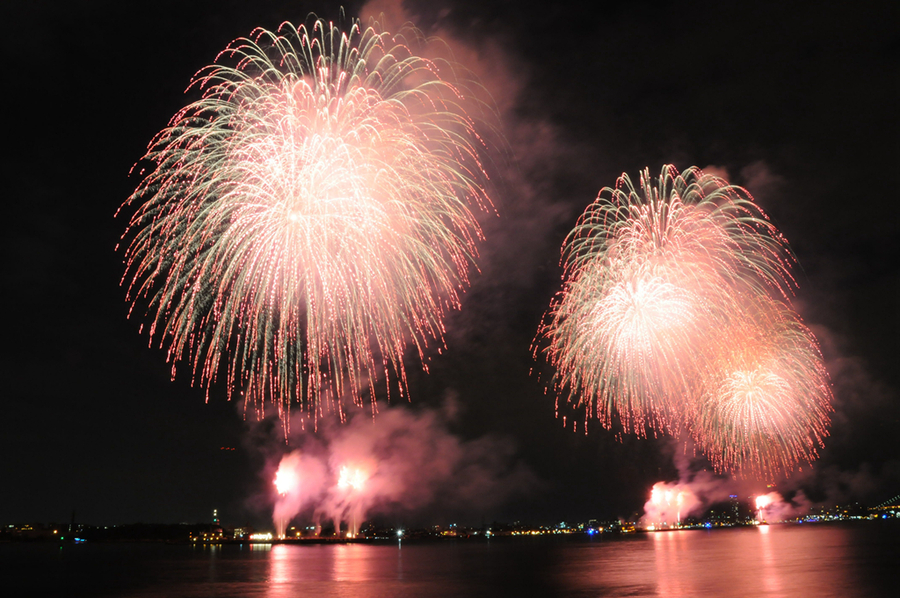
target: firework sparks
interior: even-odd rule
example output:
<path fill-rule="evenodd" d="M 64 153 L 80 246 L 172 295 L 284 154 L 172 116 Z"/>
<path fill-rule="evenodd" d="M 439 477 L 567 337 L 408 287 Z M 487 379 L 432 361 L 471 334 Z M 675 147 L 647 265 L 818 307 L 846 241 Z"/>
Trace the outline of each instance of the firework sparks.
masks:
<path fill-rule="evenodd" d="M 770 478 L 790 470 L 799 462 L 811 462 L 817 458 L 817 447 L 821 447 L 827 432 L 832 395 L 830 384 L 815 337 L 790 310 L 774 305 L 766 309 L 755 333 L 721 356 L 713 377 L 705 386 L 693 431 L 699 447 L 707 454 L 717 471 L 731 471 L 741 475 L 749 472 Z"/>
<path fill-rule="evenodd" d="M 785 297 L 795 286 L 788 269 L 792 259 L 785 241 L 743 190 L 693 168 L 681 174 L 668 165 L 656 181 L 644 170 L 637 190 L 627 175 L 621 176 L 615 189 L 605 188 L 583 214 L 563 245 L 564 287 L 550 308 L 548 322 L 538 334 L 549 341 L 547 356 L 556 370 L 555 387 L 573 403 L 586 405 L 586 417 L 596 415 L 607 428 L 618 417 L 626 429 L 643 435 L 647 428 L 672 433 L 683 427 L 697 397 L 704 367 L 723 347 L 733 345 L 740 332 L 741 298 L 774 293 Z"/>
<path fill-rule="evenodd" d="M 608 428 L 618 419 L 624 429 L 642 435 L 648 430 L 677 434 L 688 428 L 717 470 L 770 476 L 789 472 L 800 461 L 813 461 L 827 431 L 832 393 L 816 340 L 789 306 L 795 283 L 789 271 L 793 261 L 787 242 L 743 189 L 693 167 L 680 174 L 669 165 L 655 181 L 644 170 L 638 191 L 626 174 L 619 178 L 615 189 L 605 188 L 581 217 L 563 245 L 564 287 L 554 300 L 537 338 L 547 340 L 546 356 L 556 370 L 553 386 L 572 405 L 585 407 L 585 431 L 589 417 L 595 416 Z"/>
<path fill-rule="evenodd" d="M 274 403 L 284 423 L 290 402 L 300 402 L 313 419 L 335 410 L 343 417 L 342 396 L 360 405 L 367 393 L 374 403 L 376 385 L 406 393 L 404 353 L 411 346 L 424 365 L 428 347 L 442 343 L 447 310 L 457 309 L 476 256 L 481 230 L 474 213 L 492 206 L 485 189 L 487 177 L 480 157 L 491 111 L 478 98 L 474 83 L 460 67 L 442 59 L 426 59 L 415 53 L 428 42 L 412 27 L 391 36 L 374 22 L 364 31 L 356 20 L 347 32 L 319 19 L 297 28 L 286 22 L 275 32 L 257 29 L 250 38 L 234 40 L 213 65 L 198 72 L 190 87 L 202 91 L 202 98 L 182 109 L 152 141 L 144 158 L 149 171 L 125 206 L 137 206 L 124 236 L 128 301 L 148 303 L 150 342 L 165 347 L 174 377 L 177 363 L 188 363 L 197 382 L 208 388 L 224 371 L 230 397 L 236 388 L 261 418 L 267 403 Z"/>

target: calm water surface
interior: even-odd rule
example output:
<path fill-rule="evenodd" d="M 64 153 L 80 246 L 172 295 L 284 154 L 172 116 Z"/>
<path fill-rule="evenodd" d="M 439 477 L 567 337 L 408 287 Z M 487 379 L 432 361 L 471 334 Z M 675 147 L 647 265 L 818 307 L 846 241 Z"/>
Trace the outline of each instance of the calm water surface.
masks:
<path fill-rule="evenodd" d="M 502 539 L 378 545 L 298 545 L 199 547 L 180 545 L 101 544 L 59 547 L 41 544 L 0 544 L 0 591 L 4 596 L 253 597 L 281 598 L 299 596 L 395 597 L 480 596 L 729 596 L 742 597 L 765 596 L 900 596 L 900 522 L 860 522 L 812 525 L 780 525 L 707 531 L 696 530 L 595 538 L 586 537 Z"/>

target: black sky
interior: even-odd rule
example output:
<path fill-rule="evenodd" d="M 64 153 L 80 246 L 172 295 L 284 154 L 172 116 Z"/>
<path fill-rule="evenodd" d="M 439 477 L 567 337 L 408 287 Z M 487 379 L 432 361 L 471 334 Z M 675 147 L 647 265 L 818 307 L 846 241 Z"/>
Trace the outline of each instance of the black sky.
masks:
<path fill-rule="evenodd" d="M 900 365 L 900 245 L 898 100 L 900 24 L 895 3 L 620 2 L 584 10 L 580 2 L 539 3 L 465 0 L 407 3 L 418 27 L 447 37 L 463 58 L 470 57 L 501 105 L 514 165 L 495 197 L 499 218 L 487 217 L 481 274 L 449 325 L 448 351 L 431 359 L 431 373 L 411 376 L 412 409 L 440 407 L 448 393 L 456 396 L 462 411 L 450 427 L 460 438 L 501 437 L 516 443 L 516 459 L 543 481 L 531 494 L 478 517 L 539 520 L 623 516 L 639 511 L 650 484 L 676 476 L 670 442 L 615 437 L 595 426 L 589 436 L 564 431 L 531 368 L 530 342 L 559 279 L 558 246 L 585 206 L 621 173 L 668 164 L 724 168 L 734 183 L 746 185 L 790 241 L 799 261 L 797 308 L 821 340 L 836 392 L 834 428 L 818 463 L 783 486 L 803 489 L 814 499 L 881 501 L 899 493 Z M 158 1 L 146 4 L 100 1 L 16 3 L 2 9 L 5 106 L 3 281 L 6 349 L 0 453 L 0 522 L 67 520 L 73 507 L 85 523 L 206 521 L 213 507 L 236 518 L 266 520 L 246 503 L 270 483 L 261 473 L 266 462 L 236 408 L 215 388 L 210 400 L 184 376 L 171 381 L 164 355 L 137 332 L 139 321 L 126 319 L 121 259 L 113 250 L 126 222 L 112 216 L 138 182 L 127 173 L 150 139 L 186 101 L 183 92 L 194 72 L 210 62 L 229 41 L 258 27 L 275 28 L 282 20 L 302 21 L 310 11 L 335 19 L 337 5 L 324 2 Z M 360 4 L 347 2 L 347 14 L 357 15 Z"/>

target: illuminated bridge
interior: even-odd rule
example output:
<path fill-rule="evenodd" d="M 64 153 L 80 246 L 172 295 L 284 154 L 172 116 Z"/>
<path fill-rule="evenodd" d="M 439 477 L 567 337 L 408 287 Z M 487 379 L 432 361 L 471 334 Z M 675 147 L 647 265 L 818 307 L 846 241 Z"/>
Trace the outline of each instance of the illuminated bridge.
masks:
<path fill-rule="evenodd" d="M 880 515 L 887 515 L 895 517 L 900 517 L 900 495 L 897 495 L 878 505 L 869 509 L 869 512 Z"/>

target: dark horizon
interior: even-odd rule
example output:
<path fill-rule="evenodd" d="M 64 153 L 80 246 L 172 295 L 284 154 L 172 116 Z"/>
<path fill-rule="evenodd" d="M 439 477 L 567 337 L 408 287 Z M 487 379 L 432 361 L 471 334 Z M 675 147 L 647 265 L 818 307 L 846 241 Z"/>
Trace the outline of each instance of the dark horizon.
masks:
<path fill-rule="evenodd" d="M 396 410 L 401 422 L 435 421 L 430 431 L 465 453 L 454 472 L 475 471 L 496 496 L 449 494 L 450 480 L 435 484 L 432 499 L 410 506 L 395 501 L 372 516 L 542 521 L 627 517 L 641 511 L 654 482 L 674 482 L 710 466 L 675 438 L 639 438 L 593 424 L 588 435 L 564 429 L 532 355 L 532 340 L 560 280 L 559 247 L 585 207 L 622 173 L 658 172 L 663 165 L 713 167 L 747 189 L 787 238 L 798 260 L 795 307 L 819 339 L 836 396 L 829 435 L 817 461 L 776 484 L 786 498 L 801 495 L 811 504 L 858 501 L 873 505 L 900 492 L 900 456 L 894 434 L 900 424 L 900 308 L 900 217 L 893 178 L 900 156 L 897 113 L 898 8 L 889 2 L 825 3 L 815 7 L 658 1 L 602 3 L 586 13 L 580 3 L 404 2 L 405 12 L 423 32 L 443 37 L 492 92 L 500 109 L 512 162 L 493 192 L 498 216 L 484 214 L 480 270 L 447 323 L 447 350 L 428 355 L 429 374 L 409 361 L 410 400 L 379 401 L 380 418 Z M 0 523 L 68 521 L 72 509 L 92 524 L 197 521 L 214 508 L 250 519 L 271 517 L 273 474 L 282 453 L 328 439 L 323 432 L 285 444 L 277 423 L 243 418 L 239 401 L 228 402 L 222 383 L 207 391 L 193 385 L 184 365 L 172 381 L 164 349 L 149 346 L 140 315 L 127 319 L 121 251 L 114 251 L 127 220 L 112 216 L 140 181 L 128 172 L 169 118 L 193 96 L 183 94 L 192 76 L 231 41 L 258 26 L 274 29 L 284 20 L 302 22 L 310 11 L 337 20 L 339 11 L 331 3 L 282 1 L 125 4 L 103 0 L 89 4 L 27 3 L 10 7 L 5 45 L 9 86 L 8 231 L 3 244 L 8 322 L 2 447 Z M 713 478 L 719 491 L 765 492 L 765 481 Z M 362 3 L 347 2 L 347 17 L 359 16 Z M 385 1 L 366 11 L 397 7 Z"/>

